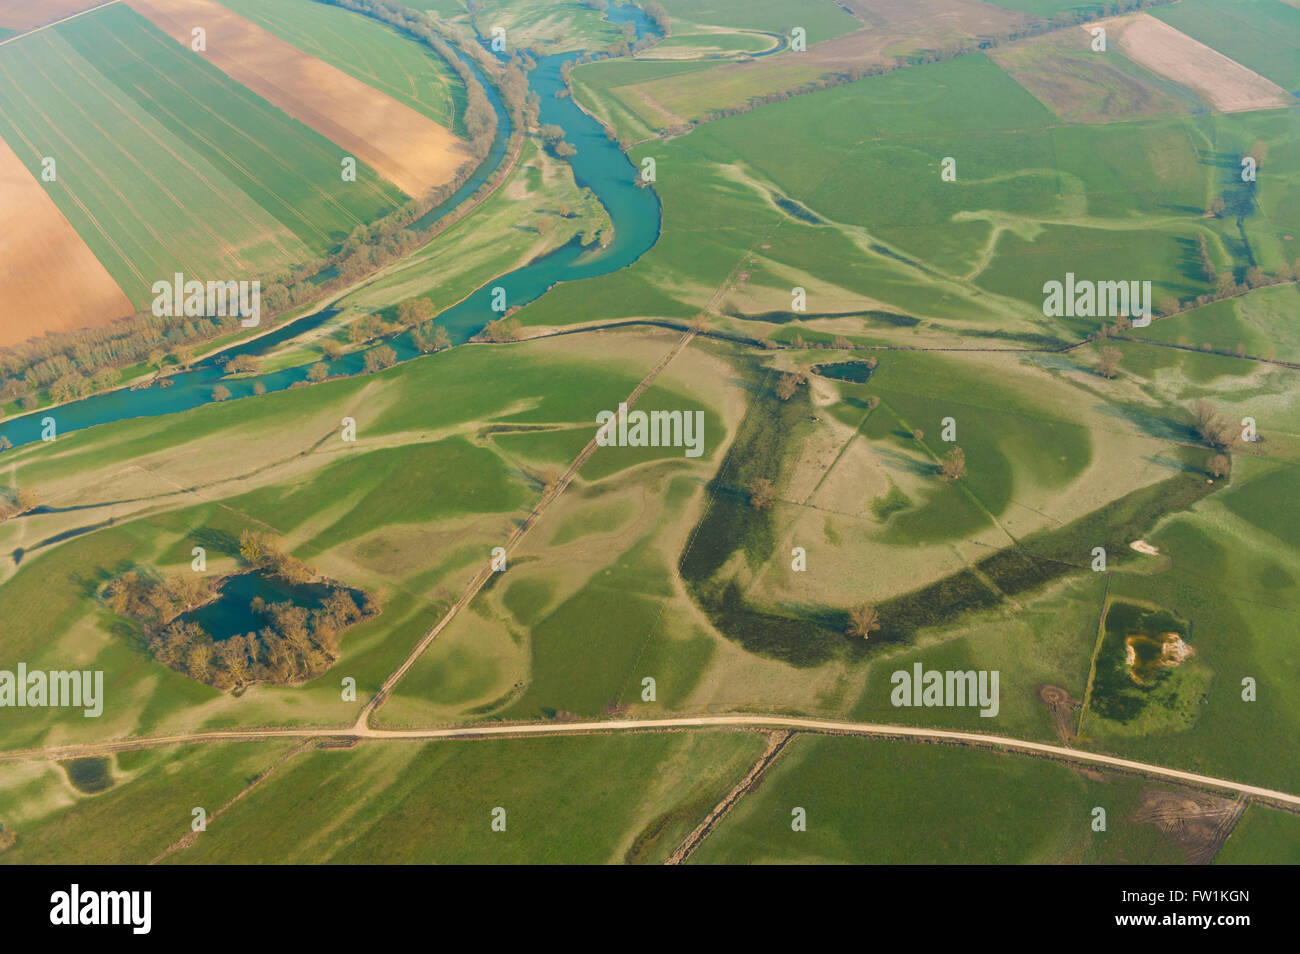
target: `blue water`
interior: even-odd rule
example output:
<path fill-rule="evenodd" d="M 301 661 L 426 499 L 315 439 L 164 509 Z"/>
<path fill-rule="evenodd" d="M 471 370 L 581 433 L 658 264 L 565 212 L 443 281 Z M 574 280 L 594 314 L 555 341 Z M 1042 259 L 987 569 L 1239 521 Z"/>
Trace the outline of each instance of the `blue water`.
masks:
<path fill-rule="evenodd" d="M 268 605 L 287 602 L 310 610 L 319 608 L 333 591 L 331 586 L 319 583 L 291 584 L 277 578 L 271 578 L 259 572 L 248 572 L 229 577 L 222 583 L 216 600 L 180 617 L 182 621 L 191 621 L 200 625 L 209 636 L 218 641 L 256 631 L 267 625 L 267 619 L 251 610 L 252 600 L 259 597 Z M 366 595 L 358 590 L 348 590 L 359 607 Z"/>
<path fill-rule="evenodd" d="M 653 189 L 636 186 L 640 172 L 594 119 L 585 114 L 569 97 L 557 98 L 554 93 L 563 87 L 562 64 L 580 57 L 578 51 L 544 57 L 529 75 L 530 84 L 540 97 L 540 122 L 561 125 L 578 152 L 570 160 L 577 184 L 591 188 L 608 211 L 615 230 L 612 242 L 604 248 L 585 249 L 573 242 L 494 280 L 439 315 L 435 321 L 446 328 L 454 344 L 463 343 L 501 315 L 491 309 L 495 287 L 505 288 L 507 309 L 532 303 L 560 282 L 576 281 L 610 273 L 633 263 L 654 245 L 661 231 L 662 207 Z M 271 393 L 308 379 L 306 366 L 224 381 L 220 365 L 237 354 L 263 354 L 287 340 L 325 322 L 338 312 L 330 307 L 295 320 L 259 338 L 236 345 L 202 361 L 192 371 L 174 376 L 171 387 L 113 391 L 0 423 L 0 432 L 16 446 L 40 439 L 45 416 L 54 417 L 60 434 L 122 419 L 169 414 L 211 403 L 213 388 L 220 382 L 232 392 L 232 400 L 251 396 L 258 381 Z M 454 195 L 420 220 L 425 226 L 464 200 L 492 174 L 504 155 L 511 130 L 509 117 L 496 92 L 475 63 L 465 58 L 483 83 L 498 117 L 498 135 L 483 167 Z M 608 17 L 616 23 L 632 22 L 640 36 L 653 31 L 653 25 L 639 8 L 610 5 Z M 364 369 L 364 351 L 343 356 L 329 363 L 331 374 L 356 374 Z M 396 351 L 399 362 L 420 357 L 406 335 L 382 342 Z"/>

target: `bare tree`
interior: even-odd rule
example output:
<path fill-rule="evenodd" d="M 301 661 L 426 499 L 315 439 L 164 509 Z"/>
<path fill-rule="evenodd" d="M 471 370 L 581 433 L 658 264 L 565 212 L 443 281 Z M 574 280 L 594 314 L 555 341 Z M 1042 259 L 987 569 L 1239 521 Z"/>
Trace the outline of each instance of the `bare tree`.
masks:
<path fill-rule="evenodd" d="M 960 447 L 954 447 L 943 459 L 941 463 L 941 469 L 945 479 L 954 481 L 966 475 L 967 471 L 966 458 L 964 452 Z"/>
<path fill-rule="evenodd" d="M 1098 374 L 1107 379 L 1114 379 L 1117 375 L 1117 368 L 1123 354 L 1118 348 L 1109 345 L 1101 346 L 1099 359 L 1096 369 Z"/>
<path fill-rule="evenodd" d="M 849 635 L 868 640 L 872 632 L 878 631 L 881 627 L 878 610 L 873 606 L 862 604 L 850 610 L 849 615 L 849 622 L 847 631 Z"/>
<path fill-rule="evenodd" d="M 776 500 L 776 490 L 772 481 L 766 478 L 760 477 L 750 482 L 748 488 L 750 496 L 750 504 L 757 510 L 768 510 Z"/>

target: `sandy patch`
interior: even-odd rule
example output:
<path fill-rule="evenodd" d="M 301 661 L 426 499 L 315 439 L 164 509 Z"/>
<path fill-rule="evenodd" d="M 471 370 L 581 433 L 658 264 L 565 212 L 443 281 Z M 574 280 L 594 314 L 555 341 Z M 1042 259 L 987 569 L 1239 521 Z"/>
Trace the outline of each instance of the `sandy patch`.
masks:
<path fill-rule="evenodd" d="M 105 324 L 136 311 L 129 300 L 47 194 L 44 188 L 6 143 L 0 140 L 0 348 L 51 331 L 62 331 Z"/>
<path fill-rule="evenodd" d="M 1102 22 L 1108 31 L 1119 31 L 1119 49 L 1137 63 L 1201 94 L 1222 112 L 1231 112 L 1278 108 L 1290 105 L 1292 98 L 1279 86 L 1226 56 L 1148 14 L 1139 14 L 1132 17 Z M 1095 26 L 1089 23 L 1084 28 L 1090 30 Z"/>
<path fill-rule="evenodd" d="M 207 50 L 202 55 L 229 76 L 348 151 L 411 197 L 420 197 L 434 187 L 450 180 L 469 156 L 463 141 L 425 116 L 284 41 L 246 19 L 209 0 L 129 0 L 132 7 L 189 49 L 193 27 L 206 29 Z"/>

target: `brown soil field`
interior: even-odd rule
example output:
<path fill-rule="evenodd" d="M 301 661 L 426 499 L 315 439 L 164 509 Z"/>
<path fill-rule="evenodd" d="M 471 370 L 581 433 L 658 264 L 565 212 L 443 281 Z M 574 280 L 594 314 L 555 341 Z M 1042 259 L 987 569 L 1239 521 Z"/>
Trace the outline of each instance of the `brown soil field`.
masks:
<path fill-rule="evenodd" d="M 1226 56 L 1148 14 L 1137 15 L 1103 22 L 1110 38 L 1117 32 L 1119 49 L 1128 57 L 1143 66 L 1199 93 L 1222 112 L 1231 112 L 1278 108 L 1290 105 L 1293 99 L 1279 86 Z M 1090 30 L 1093 24 L 1084 27 Z"/>
<path fill-rule="evenodd" d="M 0 140 L 0 348 L 46 333 L 102 325 L 135 312 L 133 305 L 33 176 L 7 144 Z"/>
<path fill-rule="evenodd" d="M 310 55 L 211 0 L 128 0 L 130 6 L 189 49 L 194 27 L 205 29 L 207 50 L 200 54 L 235 80 L 348 151 L 411 197 L 420 197 L 430 189 L 448 181 L 470 157 L 463 141 L 421 114 Z"/>
<path fill-rule="evenodd" d="M 1189 96 L 1186 105 L 1158 86 L 1158 78 L 1128 65 L 1128 72 L 1120 68 L 1127 60 L 1091 52 L 1091 36 L 1081 31 L 1062 30 L 1015 42 L 987 51 L 987 55 L 1023 87 L 1066 122 L 1096 123 L 1128 121 L 1134 118 L 1186 113 L 1196 101 Z"/>
<path fill-rule="evenodd" d="M 30 30 L 97 6 L 103 5 L 106 0 L 0 0 L 0 27 L 18 31 Z"/>

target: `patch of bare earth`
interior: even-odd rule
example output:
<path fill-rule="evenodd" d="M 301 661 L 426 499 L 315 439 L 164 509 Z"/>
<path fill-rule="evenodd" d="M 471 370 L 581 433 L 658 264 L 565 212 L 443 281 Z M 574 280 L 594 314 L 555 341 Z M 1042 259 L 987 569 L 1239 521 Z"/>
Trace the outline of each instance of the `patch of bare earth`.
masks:
<path fill-rule="evenodd" d="M 206 30 L 206 51 L 199 53 L 233 79 L 334 142 L 365 163 L 410 196 L 421 197 L 431 189 L 452 179 L 458 168 L 470 159 L 464 141 L 418 112 L 290 44 L 257 25 L 210 0 L 129 0 L 129 5 L 189 49 L 194 27 Z"/>
<path fill-rule="evenodd" d="M 1051 685 L 1044 685 L 1039 691 L 1040 700 L 1046 705 L 1053 719 L 1055 729 L 1059 739 L 1064 743 L 1072 743 L 1076 740 L 1075 726 L 1080 704 L 1065 689 Z"/>
<path fill-rule="evenodd" d="M 7 144 L 0 140 L 0 348 L 52 331 L 63 331 L 102 325 L 135 312 L 133 305 L 36 179 Z"/>
<path fill-rule="evenodd" d="M 1241 817 L 1246 805 L 1244 796 L 1232 799 L 1186 790 L 1163 790 L 1151 789 L 1144 792 L 1142 803 L 1132 817 L 1136 821 L 1155 825 L 1184 849 L 1188 864 L 1210 864 Z"/>
<path fill-rule="evenodd" d="M 1224 113 L 1287 107 L 1293 98 L 1277 84 L 1160 20 L 1144 13 L 1102 22 L 1111 35 L 1118 31 L 1118 47 L 1129 58 L 1156 73 L 1197 92 Z"/>

